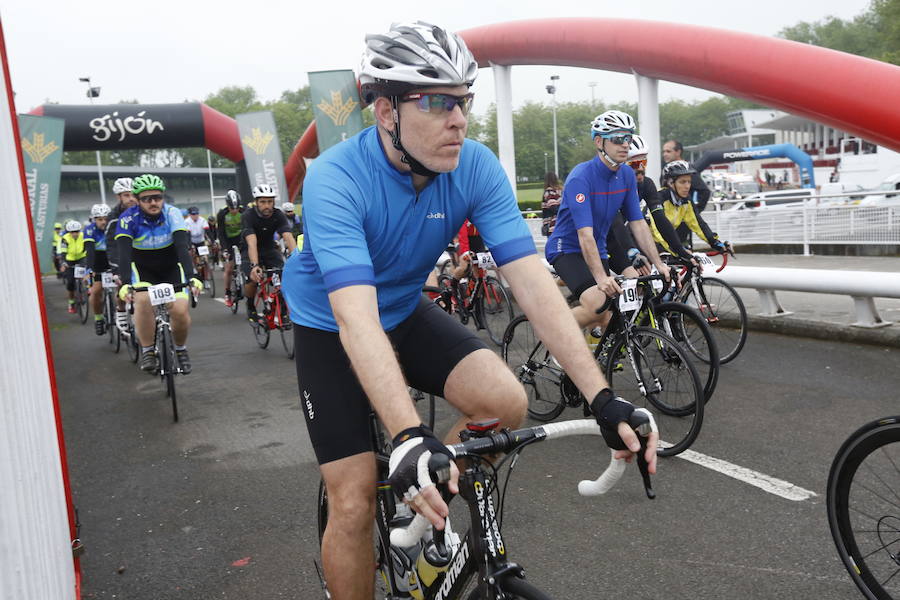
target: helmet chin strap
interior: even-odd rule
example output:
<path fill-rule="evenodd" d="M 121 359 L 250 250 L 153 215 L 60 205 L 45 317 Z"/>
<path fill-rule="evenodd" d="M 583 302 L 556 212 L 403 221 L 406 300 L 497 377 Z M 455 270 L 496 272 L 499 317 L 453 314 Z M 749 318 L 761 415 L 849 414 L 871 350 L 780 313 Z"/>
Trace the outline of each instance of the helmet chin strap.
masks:
<path fill-rule="evenodd" d="M 601 145 L 598 151 L 602 160 L 606 163 L 608 167 L 612 168 L 616 168 L 624 164 L 627 161 L 617 162 L 614 160 L 606 153 L 604 148 L 606 139 L 601 136 Z"/>
<path fill-rule="evenodd" d="M 403 146 L 400 140 L 399 96 L 391 96 L 392 112 L 395 127 L 390 133 L 393 147 L 401 153 L 401 161 L 409 165 L 412 172 L 427 177 L 435 177 L 440 174 L 429 169 L 409 154 Z"/>

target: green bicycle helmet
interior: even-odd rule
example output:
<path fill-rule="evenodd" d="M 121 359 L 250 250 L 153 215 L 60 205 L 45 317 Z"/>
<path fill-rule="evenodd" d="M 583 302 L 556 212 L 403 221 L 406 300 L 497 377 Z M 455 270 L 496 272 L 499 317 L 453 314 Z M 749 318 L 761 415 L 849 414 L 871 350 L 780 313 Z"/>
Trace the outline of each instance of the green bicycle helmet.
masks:
<path fill-rule="evenodd" d="M 152 174 L 145 174 L 133 179 L 132 190 L 135 196 L 139 195 L 141 192 L 149 190 L 157 190 L 165 192 L 166 188 L 161 178 Z"/>

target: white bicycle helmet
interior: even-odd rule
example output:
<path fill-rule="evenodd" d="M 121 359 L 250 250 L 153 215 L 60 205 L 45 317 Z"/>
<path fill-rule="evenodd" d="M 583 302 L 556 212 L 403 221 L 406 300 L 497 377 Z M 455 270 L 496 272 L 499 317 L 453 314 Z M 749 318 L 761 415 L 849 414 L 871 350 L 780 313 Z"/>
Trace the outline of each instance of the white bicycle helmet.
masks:
<path fill-rule="evenodd" d="M 271 186 L 267 184 L 260 184 L 253 188 L 252 193 L 253 198 L 255 199 L 263 197 L 270 198 L 275 198 L 277 195 L 273 190 Z"/>
<path fill-rule="evenodd" d="M 91 218 L 103 218 L 108 217 L 111 211 L 110 207 L 104 204 L 94 204 L 91 209 Z"/>
<path fill-rule="evenodd" d="M 629 114 L 616 110 L 608 110 L 595 118 L 591 123 L 591 132 L 592 138 L 599 135 L 603 135 L 615 132 L 621 132 L 634 133 L 636 128 L 635 120 Z"/>
<path fill-rule="evenodd" d="M 401 94 L 416 87 L 472 85 L 477 76 L 478 64 L 462 39 L 456 34 L 429 23 L 419 21 L 412 23 L 393 23 L 387 34 L 370 34 L 365 37 L 366 47 L 360 66 L 359 79 L 363 100 L 368 103 L 379 95 L 392 96 Z"/>
<path fill-rule="evenodd" d="M 281 210 L 284 212 L 293 212 L 295 211 L 295 207 L 293 203 L 289 202 L 286 202 L 281 205 Z"/>
<path fill-rule="evenodd" d="M 74 232 L 81 231 L 82 227 L 81 223 L 76 220 L 71 220 L 66 223 L 65 228 L 67 232 Z"/>
<path fill-rule="evenodd" d="M 637 134 L 633 134 L 627 157 L 627 162 L 634 160 L 638 157 L 642 156 L 646 157 L 648 153 L 645 142 L 641 136 Z"/>
<path fill-rule="evenodd" d="M 132 178 L 118 178 L 114 183 L 112 190 L 114 194 L 119 194 L 125 192 L 132 192 L 133 180 Z"/>

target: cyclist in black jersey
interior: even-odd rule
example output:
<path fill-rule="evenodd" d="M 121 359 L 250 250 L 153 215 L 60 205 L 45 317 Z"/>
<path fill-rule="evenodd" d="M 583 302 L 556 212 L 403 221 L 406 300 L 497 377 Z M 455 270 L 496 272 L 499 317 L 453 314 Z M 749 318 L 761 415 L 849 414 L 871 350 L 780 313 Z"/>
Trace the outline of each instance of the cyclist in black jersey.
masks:
<path fill-rule="evenodd" d="M 242 214 L 242 225 L 245 247 L 242 251 L 242 271 L 247 278 L 244 288 L 247 305 L 247 314 L 250 321 L 257 322 L 260 317 L 256 312 L 254 306 L 258 283 L 262 280 L 264 269 L 281 268 L 284 263 L 284 258 L 275 241 L 275 234 L 282 236 L 288 251 L 292 253 L 296 246 L 291 230 L 291 225 L 281 210 L 275 207 L 276 193 L 268 184 L 259 184 L 253 190 L 254 206 Z"/>
<path fill-rule="evenodd" d="M 235 245 L 240 252 L 243 247 L 242 228 L 242 210 L 240 194 L 234 190 L 227 190 L 225 197 L 225 206 L 216 215 L 216 231 L 223 260 L 224 268 L 225 303 L 227 307 L 232 307 L 231 286 L 235 263 L 232 253 Z"/>

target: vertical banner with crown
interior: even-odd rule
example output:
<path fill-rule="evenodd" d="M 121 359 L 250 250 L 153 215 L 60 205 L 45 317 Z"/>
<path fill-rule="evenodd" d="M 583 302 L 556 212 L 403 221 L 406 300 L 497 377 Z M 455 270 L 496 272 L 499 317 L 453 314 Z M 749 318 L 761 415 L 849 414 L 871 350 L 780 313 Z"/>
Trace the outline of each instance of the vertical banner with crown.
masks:
<path fill-rule="evenodd" d="M 273 116 L 270 110 L 236 115 L 236 120 L 243 148 L 245 165 L 251 188 L 261 184 L 269 184 L 277 194 L 276 207 L 280 208 L 280 204 L 287 200 L 287 188 L 279 140 Z"/>
<path fill-rule="evenodd" d="M 57 118 L 28 115 L 18 115 L 26 180 L 30 204 L 34 235 L 42 272 L 53 270 L 52 257 L 53 225 L 56 218 L 59 195 L 65 121 Z"/>
<path fill-rule="evenodd" d="M 332 146 L 354 135 L 363 129 L 363 125 L 356 79 L 351 70 L 308 72 L 320 154 Z"/>

